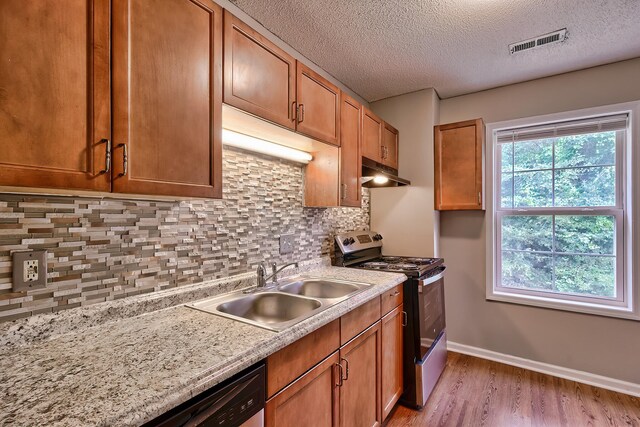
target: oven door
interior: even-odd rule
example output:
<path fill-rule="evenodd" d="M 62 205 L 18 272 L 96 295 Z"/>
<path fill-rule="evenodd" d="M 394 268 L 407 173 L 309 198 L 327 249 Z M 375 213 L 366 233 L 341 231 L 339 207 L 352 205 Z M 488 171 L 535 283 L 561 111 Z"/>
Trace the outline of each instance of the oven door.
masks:
<path fill-rule="evenodd" d="M 444 293 L 444 274 L 446 267 L 441 266 L 438 273 L 433 276 L 418 280 L 418 302 L 419 318 L 418 325 L 420 340 L 420 360 L 424 360 L 432 348 L 437 338 L 446 327 L 445 316 Z"/>

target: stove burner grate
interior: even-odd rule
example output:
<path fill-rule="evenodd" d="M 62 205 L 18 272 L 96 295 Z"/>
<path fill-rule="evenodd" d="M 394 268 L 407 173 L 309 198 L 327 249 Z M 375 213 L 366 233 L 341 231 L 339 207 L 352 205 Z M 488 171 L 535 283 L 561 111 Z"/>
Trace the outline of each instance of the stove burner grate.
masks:
<path fill-rule="evenodd" d="M 363 264 L 362 266 L 368 268 L 387 268 L 389 264 L 386 262 L 381 262 L 377 261 L 379 262 L 368 262 Z"/>

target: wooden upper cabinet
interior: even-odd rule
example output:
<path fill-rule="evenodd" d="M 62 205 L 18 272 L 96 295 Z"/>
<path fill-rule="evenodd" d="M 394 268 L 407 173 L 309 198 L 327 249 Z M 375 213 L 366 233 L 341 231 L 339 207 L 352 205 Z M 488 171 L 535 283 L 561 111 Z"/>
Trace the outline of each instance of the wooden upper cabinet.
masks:
<path fill-rule="evenodd" d="M 0 185 L 9 186 L 44 187 L 110 191 L 110 174 L 100 172 L 106 169 L 106 155 L 110 136 L 109 23 L 109 0 L 61 0 L 7 1 L 0 1 Z"/>
<path fill-rule="evenodd" d="M 462 122 L 434 126 L 435 174 L 435 210 L 484 210 L 483 180 L 484 174 L 484 124 L 481 118 Z"/>
<path fill-rule="evenodd" d="M 380 321 L 375 324 L 340 349 L 340 359 L 343 366 L 344 378 L 343 384 L 340 388 L 340 427 L 361 426 L 373 427 L 382 425 L 381 404 L 381 372 L 380 353 L 381 349 L 380 332 Z"/>
<path fill-rule="evenodd" d="M 382 162 L 382 151 L 381 146 L 383 122 L 378 116 L 365 107 L 362 107 L 362 139 L 361 152 L 362 156 L 377 162 Z"/>
<path fill-rule="evenodd" d="M 222 55 L 222 8 L 208 0 L 165 0 L 159 3 L 140 0 L 113 0 L 113 163 L 114 169 L 113 188 L 115 192 L 193 197 L 221 197 L 222 187 L 221 159 Z"/>
<path fill-rule="evenodd" d="M 340 112 L 341 116 L 340 125 L 340 139 L 341 143 L 340 150 L 340 206 L 361 207 L 361 186 L 360 182 L 361 172 L 361 154 L 360 150 L 361 140 L 361 116 L 360 112 L 361 106 L 356 100 L 342 92 L 341 97 L 341 105 Z"/>
<path fill-rule="evenodd" d="M 297 62 L 297 77 L 296 81 L 297 95 L 297 131 L 313 138 L 335 145 L 340 145 L 340 91 L 337 87 L 302 63 Z"/>
<path fill-rule="evenodd" d="M 390 413 L 402 394 L 403 390 L 403 319 L 404 315 L 402 306 L 401 304 L 381 319 L 381 389 L 382 411 L 382 419 L 384 420 Z"/>
<path fill-rule="evenodd" d="M 399 134 L 397 129 L 385 122 L 383 125 L 382 134 L 382 140 L 381 144 L 382 148 L 381 152 L 382 158 L 382 163 L 394 169 L 398 170 Z"/>
<path fill-rule="evenodd" d="M 288 128 L 295 129 L 296 71 L 296 62 L 294 58 L 227 11 L 224 11 L 224 102 L 245 111 Z"/>

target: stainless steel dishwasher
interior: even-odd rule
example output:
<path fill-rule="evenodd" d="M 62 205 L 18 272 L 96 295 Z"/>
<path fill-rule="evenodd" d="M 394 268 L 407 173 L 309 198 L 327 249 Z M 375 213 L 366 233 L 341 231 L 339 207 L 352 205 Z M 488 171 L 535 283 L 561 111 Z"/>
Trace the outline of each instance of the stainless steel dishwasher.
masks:
<path fill-rule="evenodd" d="M 246 370 L 195 397 L 144 425 L 144 427 L 238 427 L 264 427 L 264 409 L 266 389 L 266 378 L 264 362 Z"/>

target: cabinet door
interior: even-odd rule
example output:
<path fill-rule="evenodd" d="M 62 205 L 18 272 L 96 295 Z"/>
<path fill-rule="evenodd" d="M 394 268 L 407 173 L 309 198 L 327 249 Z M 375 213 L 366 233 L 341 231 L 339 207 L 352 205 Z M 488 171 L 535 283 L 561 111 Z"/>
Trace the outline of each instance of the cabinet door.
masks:
<path fill-rule="evenodd" d="M 360 150 L 361 140 L 361 116 L 360 111 L 361 105 L 352 98 L 342 92 L 341 104 L 340 137 L 341 144 L 340 151 L 340 166 L 341 184 L 340 205 L 343 206 L 361 207 L 361 186 L 360 182 L 361 172 L 361 154 Z"/>
<path fill-rule="evenodd" d="M 340 92 L 337 87 L 301 63 L 297 61 L 297 77 L 296 81 L 298 110 L 297 117 L 297 131 L 315 139 L 335 145 L 339 145 L 340 127 Z"/>
<path fill-rule="evenodd" d="M 381 367 L 382 374 L 381 378 L 382 420 L 386 419 L 403 392 L 403 307 L 401 304 L 381 319 Z"/>
<path fill-rule="evenodd" d="M 382 138 L 382 120 L 376 115 L 365 107 L 362 107 L 362 146 L 361 150 L 362 156 L 380 163 L 382 160 L 382 150 L 381 146 Z"/>
<path fill-rule="evenodd" d="M 225 51 L 224 56 L 224 102 L 245 111 L 288 128 L 295 129 L 295 85 L 296 71 L 294 58 L 281 49 L 227 11 L 225 11 L 224 26 L 225 35 L 224 40 Z"/>
<path fill-rule="evenodd" d="M 340 349 L 341 364 L 344 368 L 344 380 L 340 392 L 340 427 L 361 427 L 380 426 L 382 421 L 381 414 L 381 401 L 380 388 L 381 384 L 380 335 L 380 323 L 379 321 Z"/>
<path fill-rule="evenodd" d="M 338 352 L 335 352 L 296 381 L 266 402 L 265 411 L 265 427 L 296 427 L 301 426 L 328 427 L 337 426 L 339 409 L 338 402 L 338 387 L 337 364 L 339 360 Z"/>
<path fill-rule="evenodd" d="M 221 123 L 222 87 L 222 9 L 208 0 L 164 0 L 160 2 L 141 0 L 113 0 L 113 35 L 114 171 L 113 188 L 115 192 L 160 195 L 203 197 L 221 197 Z"/>
<path fill-rule="evenodd" d="M 394 127 L 385 122 L 383 127 L 382 136 L 382 163 L 397 170 L 398 168 L 399 133 Z"/>
<path fill-rule="evenodd" d="M 483 186 L 484 164 L 484 123 L 481 119 L 443 125 L 439 125 L 434 128 L 435 174 L 435 210 L 484 210 Z"/>
<path fill-rule="evenodd" d="M 109 0 L 2 0 L 0 7 L 0 185 L 80 189 L 110 191 L 110 173 L 101 173 L 106 167 L 107 142 L 110 138 L 109 35 Z"/>

